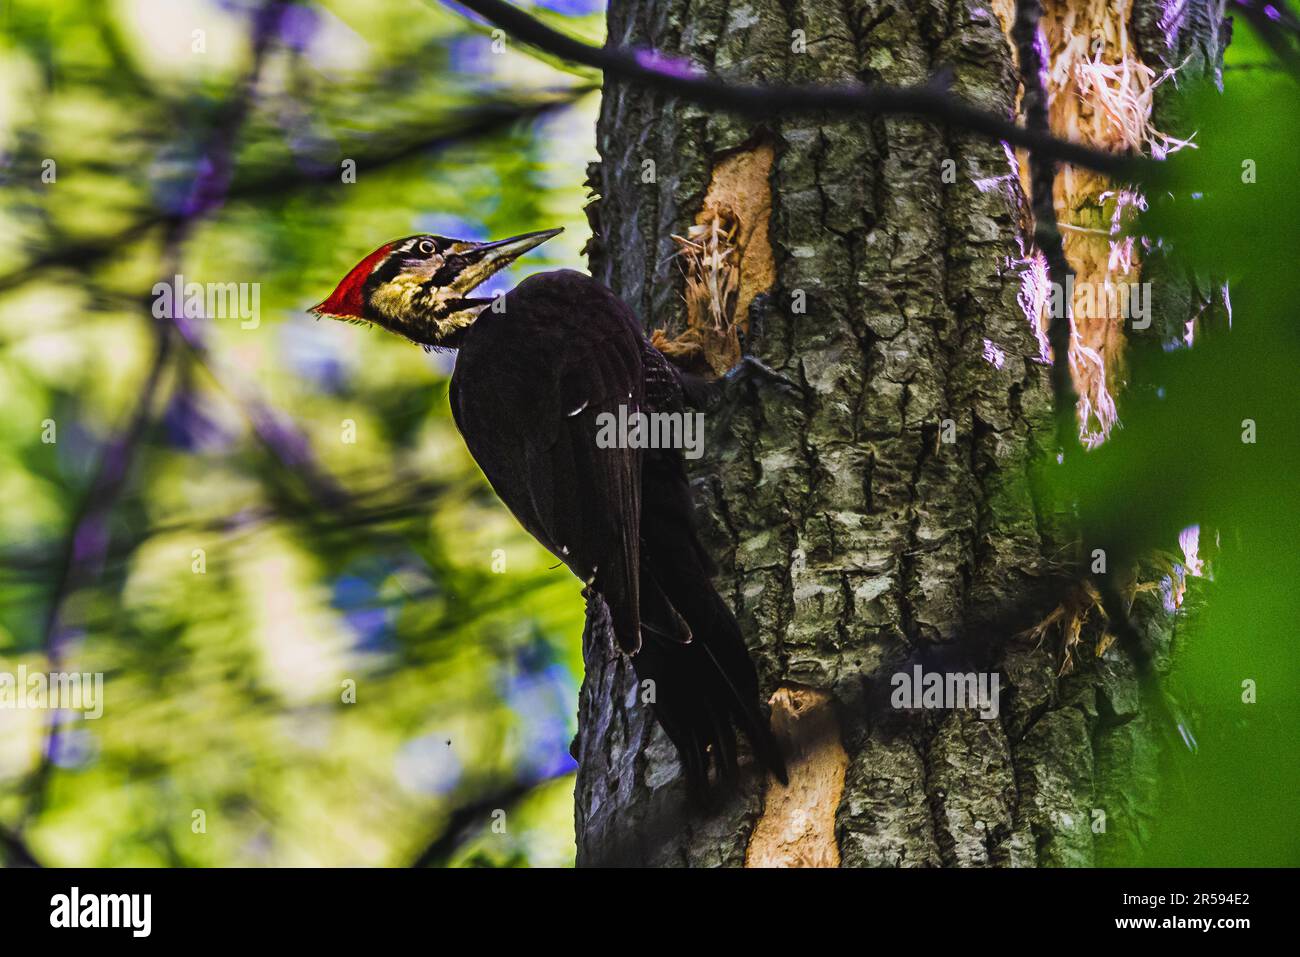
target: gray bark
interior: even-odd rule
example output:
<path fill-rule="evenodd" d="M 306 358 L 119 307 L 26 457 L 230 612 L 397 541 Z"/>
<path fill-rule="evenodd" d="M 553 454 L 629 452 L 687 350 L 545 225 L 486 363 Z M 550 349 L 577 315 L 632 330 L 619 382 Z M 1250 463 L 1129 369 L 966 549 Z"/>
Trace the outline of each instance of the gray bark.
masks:
<path fill-rule="evenodd" d="M 710 439 L 693 484 L 702 534 L 722 570 L 717 584 L 737 612 L 767 694 L 784 684 L 827 692 L 848 766 L 834 819 L 834 840 L 842 866 L 1091 865 L 1118 858 L 1143 838 L 1162 750 L 1140 702 L 1131 665 L 1116 650 L 1094 660 L 1087 634 L 1074 672 L 1060 679 L 1061 647 L 1014 637 L 1053 609 L 1062 595 L 1061 557 L 1072 546 L 1040 482 L 1052 430 L 1047 370 L 1017 297 L 1023 196 L 1001 145 L 906 117 L 848 121 L 810 114 L 755 123 L 709 112 L 645 89 L 607 82 L 598 128 L 599 163 L 593 169 L 591 272 L 625 299 L 648 327 L 681 327 L 683 308 L 671 234 L 684 234 L 700 206 L 716 159 L 764 135 L 776 144 L 771 235 L 777 270 L 776 287 L 750 311 L 753 351 L 811 387 L 806 401 L 761 388 Z M 974 104 L 1011 116 L 1018 86 L 1011 50 L 987 3 L 870 0 L 612 0 L 609 41 L 684 57 L 726 80 L 832 82 L 861 78 L 899 84 L 923 82 L 941 65 L 953 67 L 956 92 Z M 714 814 L 689 809 L 673 748 L 636 699 L 630 664 L 589 640 L 580 705 L 576 807 L 578 864 L 740 865 L 774 784 L 751 773 Z M 1000 718 L 988 722 L 968 711 L 905 712 L 890 707 L 890 676 L 919 662 L 929 670 L 997 671 L 1003 688 Z M 1172 626 L 1145 607 L 1156 646 L 1168 648 Z M 1000 369 L 981 356 L 987 339 L 1006 355 Z M 945 418 L 956 422 L 956 443 L 939 441 Z M 941 181 L 943 160 L 956 160 L 956 183 Z M 656 160 L 657 183 L 641 182 L 646 158 Z M 791 52 L 795 29 L 806 31 L 807 53 Z M 808 297 L 805 315 L 791 312 L 797 289 Z M 1105 833 L 1094 832 L 1095 810 L 1106 814 Z"/>

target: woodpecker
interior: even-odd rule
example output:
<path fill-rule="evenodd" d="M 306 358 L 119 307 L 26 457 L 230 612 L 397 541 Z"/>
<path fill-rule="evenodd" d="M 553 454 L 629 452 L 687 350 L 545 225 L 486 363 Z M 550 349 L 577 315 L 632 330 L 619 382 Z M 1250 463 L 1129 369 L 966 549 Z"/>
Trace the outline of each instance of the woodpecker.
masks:
<path fill-rule="evenodd" d="M 706 792 L 710 776 L 734 781 L 737 769 L 735 724 L 745 733 L 759 761 L 785 784 L 786 768 L 759 703 L 758 678 L 733 614 L 712 585 L 714 566 L 697 538 L 682 451 L 674 448 L 603 447 L 597 436 L 603 413 L 683 412 L 708 391 L 651 345 L 630 309 L 604 285 L 575 270 L 557 270 L 527 277 L 499 302 L 470 295 L 488 277 L 563 230 L 551 229 L 486 243 L 421 234 L 389 242 L 367 256 L 347 274 L 330 297 L 311 310 L 315 315 L 377 325 L 428 349 L 458 349 L 449 395 L 453 417 L 471 454 L 499 497 L 525 529 L 583 581 L 589 616 L 630 659 L 641 687 L 653 689 L 652 711 L 677 749 L 688 784 L 697 796 Z"/>

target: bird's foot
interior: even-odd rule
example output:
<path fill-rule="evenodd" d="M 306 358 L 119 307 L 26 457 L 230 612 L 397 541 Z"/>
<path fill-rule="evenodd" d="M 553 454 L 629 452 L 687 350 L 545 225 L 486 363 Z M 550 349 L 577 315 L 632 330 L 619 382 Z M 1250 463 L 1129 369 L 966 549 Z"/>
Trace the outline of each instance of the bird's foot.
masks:
<path fill-rule="evenodd" d="M 724 390 L 734 388 L 746 382 L 760 382 L 774 387 L 794 397 L 803 397 L 806 390 L 802 385 L 784 374 L 773 369 L 754 355 L 744 354 L 739 362 L 723 375 Z"/>
<path fill-rule="evenodd" d="M 802 400 L 807 394 L 805 387 L 786 375 L 772 368 L 755 356 L 743 354 L 739 362 L 729 370 L 719 379 L 709 383 L 707 395 L 703 406 L 707 411 L 719 413 L 718 427 L 721 432 L 730 431 L 732 415 L 738 406 L 737 391 L 747 383 L 774 387 L 787 396 Z"/>

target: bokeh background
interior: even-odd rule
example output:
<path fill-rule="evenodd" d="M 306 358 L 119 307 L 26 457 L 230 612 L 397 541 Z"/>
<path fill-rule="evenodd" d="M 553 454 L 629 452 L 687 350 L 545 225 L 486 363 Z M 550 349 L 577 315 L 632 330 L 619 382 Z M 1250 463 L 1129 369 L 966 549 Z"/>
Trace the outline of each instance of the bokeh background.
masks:
<path fill-rule="evenodd" d="M 416 231 L 479 239 L 562 225 L 566 232 L 494 279 L 490 289 L 508 289 L 533 270 L 583 265 L 585 164 L 594 157 L 595 77 L 560 71 L 506 45 L 457 10 L 420 0 L 266 4 L 236 0 L 4 1 L 0 6 L 0 395 L 0 670 L 104 672 L 106 705 L 98 721 L 28 710 L 0 710 L 0 823 L 48 865 L 397 865 L 413 863 L 569 864 L 573 856 L 572 770 L 583 607 L 578 584 L 499 506 L 456 434 L 445 399 L 452 355 L 431 354 L 374 329 L 315 319 L 306 313 L 370 250 Z M 260 323 L 215 315 L 188 319 L 161 356 L 151 288 L 178 272 L 186 282 L 259 283 Z M 603 38 L 603 2 L 556 0 L 536 6 L 539 16 L 598 42 Z M 504 809 L 505 832 L 456 833 L 471 809 L 476 823 Z M 195 833 L 195 809 L 205 812 L 206 833 Z"/>
<path fill-rule="evenodd" d="M 446 399 L 451 356 L 430 354 L 374 329 L 314 319 L 307 313 L 359 259 L 387 240 L 421 231 L 484 239 L 562 225 L 567 229 L 486 287 L 505 290 L 531 271 L 583 264 L 585 165 L 593 159 L 598 77 L 527 53 L 453 6 L 420 0 L 0 0 L 0 670 L 103 672 L 106 703 L 97 721 L 67 712 L 0 709 L 0 862 L 57 865 L 568 865 L 574 860 L 571 741 L 581 672 L 579 583 L 526 535 L 493 497 L 453 428 Z M 1295 304 L 1300 297 L 1294 255 L 1300 125 L 1294 81 L 1249 31 L 1238 28 L 1224 72 L 1226 92 L 1190 102 L 1198 147 L 1177 153 L 1141 227 L 1194 268 L 1232 287 L 1233 334 L 1135 361 L 1118 431 L 1066 481 L 1093 526 L 1119 528 L 1133 548 L 1175 550 L 1180 530 L 1198 529 L 1196 562 L 1176 554 L 1160 587 L 1186 595 L 1176 609 L 1187 652 L 1167 687 L 1197 727 L 1199 754 L 1168 766 L 1169 804 L 1141 810 L 1149 838 L 1144 863 L 1298 863 L 1296 585 L 1300 578 Z M 153 285 L 179 274 L 185 282 L 258 284 L 257 323 L 238 315 L 154 315 Z M 545 21 L 596 43 L 603 39 L 603 0 L 546 0 L 527 6 Z M 1258 443 L 1241 443 L 1243 419 L 1258 422 Z M 1256 181 L 1239 176 L 1245 158 L 1258 164 Z"/>

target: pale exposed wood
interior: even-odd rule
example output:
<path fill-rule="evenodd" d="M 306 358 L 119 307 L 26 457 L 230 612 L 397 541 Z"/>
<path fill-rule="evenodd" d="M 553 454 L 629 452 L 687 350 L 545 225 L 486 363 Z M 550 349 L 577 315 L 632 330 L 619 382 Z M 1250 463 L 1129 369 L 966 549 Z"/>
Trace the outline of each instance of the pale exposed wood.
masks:
<path fill-rule="evenodd" d="M 1151 124 L 1155 88 L 1166 78 L 1141 61 L 1129 35 L 1133 0 L 1045 0 L 1043 27 L 1051 65 L 1047 79 L 1052 133 L 1111 151 L 1145 150 L 1159 156 L 1184 144 L 1157 131 Z M 1132 223 L 1140 198 L 1120 191 L 1107 177 L 1065 165 L 1055 180 L 1055 203 L 1067 260 L 1075 274 L 1075 295 L 1072 304 L 1075 335 L 1071 351 L 1071 367 L 1080 401 L 1081 426 L 1091 443 L 1102 440 L 1116 421 L 1115 397 L 1125 376 L 1125 321 L 1112 302 L 1102 306 L 1094 294 L 1109 284 L 1118 289 L 1140 281 L 1140 249 L 1132 238 L 1120 236 L 1120 227 Z"/>
<path fill-rule="evenodd" d="M 771 698 L 772 727 L 789 760 L 789 785 L 785 787 L 770 779 L 763 812 L 750 839 L 745 862 L 747 867 L 839 867 L 840 857 L 835 832 L 835 817 L 843 792 L 849 760 L 842 743 L 831 696 L 822 691 L 790 684 L 782 685 Z"/>
<path fill-rule="evenodd" d="M 770 179 L 774 156 L 773 146 L 764 142 L 752 148 L 733 153 L 723 158 L 714 169 L 713 176 L 702 210 L 696 221 L 698 225 L 708 223 L 718 209 L 731 209 L 739 225 L 735 243 L 740 263 L 734 320 L 742 329 L 747 327 L 749 305 L 757 295 L 770 289 L 775 279 L 775 269 L 769 235 L 769 223 L 772 206 Z"/>
<path fill-rule="evenodd" d="M 720 376 L 741 360 L 739 331 L 747 331 L 749 307 L 755 297 L 771 288 L 776 276 L 769 234 L 771 203 L 770 179 L 775 150 L 769 143 L 763 142 L 728 154 L 715 165 L 709 188 L 688 236 L 676 237 L 686 277 L 687 328 L 674 339 L 657 329 L 651 339 L 667 356 L 685 365 L 696 365 Z"/>

